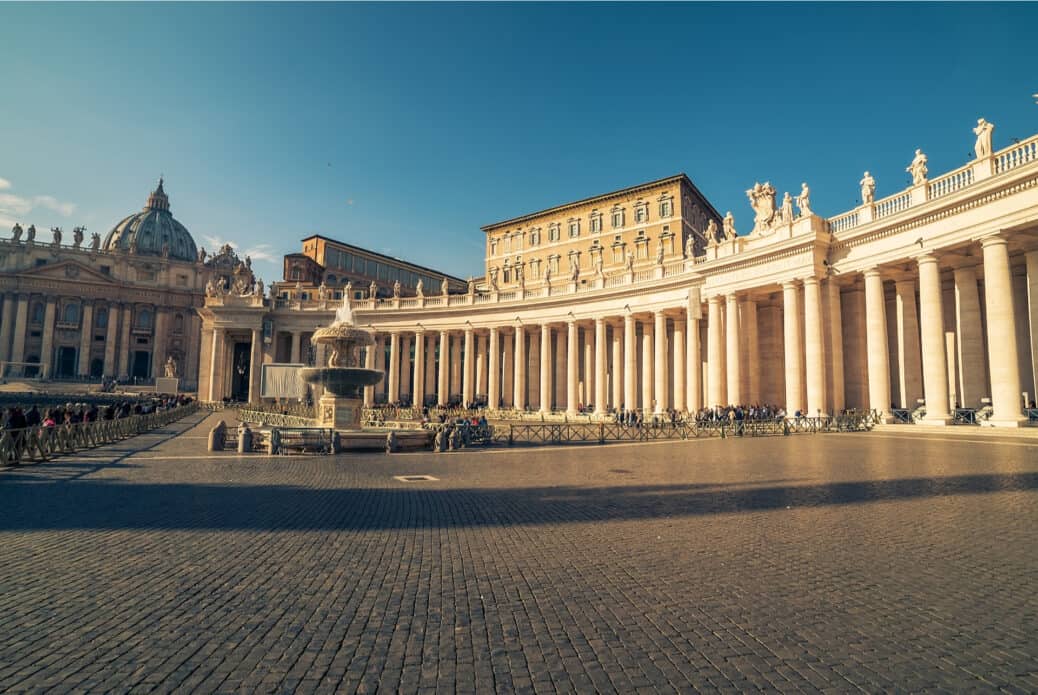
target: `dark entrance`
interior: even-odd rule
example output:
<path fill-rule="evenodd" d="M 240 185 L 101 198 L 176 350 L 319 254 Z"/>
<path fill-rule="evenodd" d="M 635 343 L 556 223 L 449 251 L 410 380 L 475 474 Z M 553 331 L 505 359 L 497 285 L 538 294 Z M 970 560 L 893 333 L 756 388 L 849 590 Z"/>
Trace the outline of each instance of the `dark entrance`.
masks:
<path fill-rule="evenodd" d="M 57 378 L 72 378 L 76 376 L 76 361 L 77 352 L 76 348 L 67 346 L 60 346 L 56 349 L 54 375 Z"/>
<path fill-rule="evenodd" d="M 133 357 L 131 373 L 131 377 L 136 379 L 147 380 L 150 374 L 151 353 L 148 351 L 138 350 L 133 352 Z"/>
<path fill-rule="evenodd" d="M 104 360 L 101 358 L 94 358 L 90 364 L 90 376 L 94 378 L 99 378 L 103 375 L 104 365 Z"/>
<path fill-rule="evenodd" d="M 231 399 L 238 401 L 247 401 L 249 394 L 250 360 L 251 344 L 247 342 L 236 342 L 234 345 L 232 367 L 231 392 Z"/>

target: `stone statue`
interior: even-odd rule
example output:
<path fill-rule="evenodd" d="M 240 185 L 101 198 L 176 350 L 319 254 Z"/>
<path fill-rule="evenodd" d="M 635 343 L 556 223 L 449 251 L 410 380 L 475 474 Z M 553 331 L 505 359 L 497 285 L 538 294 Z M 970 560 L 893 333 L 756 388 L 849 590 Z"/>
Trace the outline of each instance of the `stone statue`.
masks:
<path fill-rule="evenodd" d="M 246 279 L 244 275 L 239 274 L 235 279 L 233 286 L 233 294 L 237 296 L 248 296 L 252 289 L 251 284 Z"/>
<path fill-rule="evenodd" d="M 492 291 L 497 291 L 499 289 L 498 284 L 498 268 L 492 268 L 490 274 L 490 278 L 489 280 Z"/>
<path fill-rule="evenodd" d="M 207 253 L 204 247 L 200 247 L 197 258 L 198 263 L 204 263 L 207 257 Z"/>
<path fill-rule="evenodd" d="M 604 276 L 604 266 L 603 255 L 600 250 L 596 255 L 594 260 L 595 270 L 595 275 L 600 278 Z"/>
<path fill-rule="evenodd" d="M 401 294 L 401 284 L 398 279 L 397 281 L 394 281 L 393 288 L 393 298 L 400 298 Z"/>
<path fill-rule="evenodd" d="M 926 155 L 922 153 L 920 149 L 916 149 L 914 157 L 910 165 L 906 170 L 912 175 L 912 179 L 913 185 L 919 185 L 925 182 L 928 172 L 927 164 L 928 160 Z"/>
<path fill-rule="evenodd" d="M 78 249 L 81 245 L 84 238 L 84 233 L 85 227 L 78 226 L 73 228 L 73 247 Z"/>
<path fill-rule="evenodd" d="M 164 258 L 168 258 L 170 254 L 170 246 L 168 242 L 162 244 L 161 251 L 161 256 Z"/>
<path fill-rule="evenodd" d="M 166 362 L 165 367 L 165 378 L 177 378 L 178 374 L 178 369 L 177 364 L 175 360 L 172 356 L 169 356 Z"/>
<path fill-rule="evenodd" d="M 53 236 L 52 246 L 57 247 L 61 245 L 62 239 L 62 231 L 60 227 L 53 227 L 51 229 Z"/>
<path fill-rule="evenodd" d="M 515 266 L 516 275 L 516 279 L 518 284 L 519 289 L 525 289 L 525 278 L 523 269 L 523 265 L 524 264 L 520 263 Z"/>
<path fill-rule="evenodd" d="M 441 282 L 441 295 L 445 296 L 449 294 L 449 284 L 447 279 L 443 278 Z"/>
<path fill-rule="evenodd" d="M 634 269 L 635 259 L 633 252 L 629 250 L 627 253 L 625 263 L 625 269 L 629 272 L 633 273 Z"/>
<path fill-rule="evenodd" d="M 16 222 L 12 229 L 12 242 L 19 242 L 23 233 L 23 229 L 21 225 Z"/>
<path fill-rule="evenodd" d="M 245 260 L 245 268 L 251 271 L 251 260 L 250 256 L 246 255 Z"/>
<path fill-rule="evenodd" d="M 723 231 L 726 239 L 732 239 L 736 238 L 737 234 L 734 222 L 734 217 L 731 211 L 728 211 L 723 220 Z"/>
<path fill-rule="evenodd" d="M 550 262 L 546 267 L 544 275 L 544 282 L 549 285 L 550 285 L 552 274 Z"/>
<path fill-rule="evenodd" d="M 695 238 L 694 234 L 690 234 L 686 239 L 685 248 L 685 256 L 688 258 L 693 258 L 695 254 Z"/>
<path fill-rule="evenodd" d="M 792 223 L 794 219 L 793 201 L 791 195 L 787 190 L 784 195 L 781 207 L 781 218 L 784 223 Z"/>
<path fill-rule="evenodd" d="M 206 282 L 205 291 L 205 295 L 208 297 L 213 297 L 217 296 L 217 289 L 211 278 Z"/>
<path fill-rule="evenodd" d="M 416 297 L 424 297 L 424 284 L 422 279 L 418 279 L 416 286 Z"/>
<path fill-rule="evenodd" d="M 90 247 L 91 251 L 99 251 L 101 241 L 99 233 L 94 232 L 91 236 Z"/>
<path fill-rule="evenodd" d="M 977 127 L 972 130 L 977 137 L 975 145 L 975 151 L 978 159 L 987 157 L 992 154 L 992 136 L 995 126 L 983 118 L 979 118 Z"/>
<path fill-rule="evenodd" d="M 810 207 L 810 190 L 806 182 L 803 182 L 801 192 L 795 201 L 800 213 L 800 216 L 805 217 L 812 214 Z"/>
<path fill-rule="evenodd" d="M 710 242 L 711 243 L 716 243 L 720 240 L 718 237 L 718 228 L 716 222 L 713 218 L 710 218 L 708 222 L 705 235 Z"/>
<path fill-rule="evenodd" d="M 30 225 L 26 231 L 26 242 L 29 244 L 33 244 L 35 239 L 36 233 L 36 229 L 34 224 L 30 224 Z"/>
<path fill-rule="evenodd" d="M 747 191 L 747 196 L 755 213 L 755 224 L 753 232 L 757 232 L 769 228 L 774 220 L 776 212 L 775 201 L 776 191 L 769 181 L 763 184 L 755 183 L 754 187 Z"/>
<path fill-rule="evenodd" d="M 372 281 L 369 286 L 369 298 L 374 299 L 377 297 L 378 288 L 376 282 Z"/>
<path fill-rule="evenodd" d="M 253 289 L 253 294 L 261 298 L 264 297 L 264 283 L 260 278 L 256 278 Z"/>
<path fill-rule="evenodd" d="M 861 190 L 861 198 L 863 204 L 870 204 L 874 202 L 875 188 L 875 181 L 868 171 L 865 171 L 863 177 L 860 182 Z"/>
<path fill-rule="evenodd" d="M 318 288 L 318 300 L 322 302 L 326 301 L 328 297 L 328 292 L 327 287 L 323 279 Z"/>
<path fill-rule="evenodd" d="M 580 272 L 579 263 L 576 256 L 570 256 L 570 261 L 571 281 L 575 282 L 578 281 Z"/>
<path fill-rule="evenodd" d="M 665 250 L 662 237 L 658 241 L 657 248 L 656 257 L 655 261 L 657 265 L 662 265 L 664 261 Z"/>
<path fill-rule="evenodd" d="M 469 296 L 473 296 L 475 293 L 475 283 L 474 279 L 470 277 L 468 280 L 467 292 Z"/>
<path fill-rule="evenodd" d="M 353 298 L 352 287 L 352 282 L 348 280 L 343 289 L 343 307 L 349 307 L 351 302 Z"/>

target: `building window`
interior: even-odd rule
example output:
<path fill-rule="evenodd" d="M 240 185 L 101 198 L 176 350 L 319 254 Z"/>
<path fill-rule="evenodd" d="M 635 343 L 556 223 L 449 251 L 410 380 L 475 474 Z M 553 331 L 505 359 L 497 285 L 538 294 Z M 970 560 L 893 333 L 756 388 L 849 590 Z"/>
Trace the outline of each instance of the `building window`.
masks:
<path fill-rule="evenodd" d="M 507 284 L 511 282 L 511 267 L 508 265 L 504 265 L 502 272 L 502 281 Z"/>
<path fill-rule="evenodd" d="M 328 274 L 326 280 L 326 284 L 329 285 L 335 285 L 337 281 L 337 277 L 333 274 Z"/>
<path fill-rule="evenodd" d="M 174 318 L 174 334 L 180 334 L 184 332 L 184 315 L 177 313 Z"/>
<path fill-rule="evenodd" d="M 530 230 L 529 237 L 531 246 L 536 246 L 540 244 L 540 228 L 535 228 Z"/>
<path fill-rule="evenodd" d="M 579 225 L 579 220 L 569 220 L 569 238 L 574 238 L 578 237 L 580 232 Z"/>
<path fill-rule="evenodd" d="M 635 219 L 636 223 L 641 224 L 647 222 L 648 218 L 647 204 L 643 203 L 638 203 L 635 208 Z"/>
<path fill-rule="evenodd" d="M 624 226 L 624 212 L 622 208 L 617 207 L 613 209 L 611 217 L 612 226 L 615 230 L 615 228 L 620 228 Z"/>
<path fill-rule="evenodd" d="M 540 267 L 541 263 L 540 259 L 534 259 L 530 261 L 531 275 L 534 280 L 540 279 L 541 275 Z"/>
<path fill-rule="evenodd" d="M 36 302 L 32 305 L 31 314 L 31 324 L 39 324 L 43 323 L 44 317 L 44 308 L 41 302 Z"/>
<path fill-rule="evenodd" d="M 497 238 L 491 237 L 490 240 L 490 251 L 491 255 L 496 255 L 497 251 L 497 246 L 498 242 Z"/>
<path fill-rule="evenodd" d="M 549 227 L 549 233 L 548 237 L 549 241 L 560 241 L 560 225 L 557 223 L 552 223 Z"/>
<path fill-rule="evenodd" d="M 108 321 L 108 312 L 106 308 L 101 308 L 95 315 L 95 323 L 98 328 L 106 328 Z"/>
<path fill-rule="evenodd" d="M 143 309 L 138 312 L 137 317 L 136 326 L 138 329 L 147 330 L 151 328 L 153 315 L 151 311 L 147 309 Z"/>
<path fill-rule="evenodd" d="M 110 275 L 111 273 L 111 267 L 107 265 L 102 265 L 98 267 L 102 275 Z"/>
<path fill-rule="evenodd" d="M 510 235 L 506 234 L 503 238 L 503 251 L 507 253 L 511 251 L 511 239 Z"/>
<path fill-rule="evenodd" d="M 597 233 L 602 231 L 602 214 L 596 211 L 592 211 L 589 221 L 590 225 L 590 231 L 593 233 Z"/>
<path fill-rule="evenodd" d="M 79 324 L 79 305 L 75 303 L 69 303 L 64 307 L 62 321 L 67 324 Z"/>
<path fill-rule="evenodd" d="M 621 243 L 614 243 L 612 246 L 612 259 L 614 263 L 623 263 L 625 259 L 625 244 Z"/>
<path fill-rule="evenodd" d="M 186 275 L 178 274 L 176 278 L 176 282 L 177 286 L 183 287 L 187 286 L 188 277 Z"/>
<path fill-rule="evenodd" d="M 548 266 L 550 270 L 553 275 L 557 275 L 559 272 L 559 264 L 560 256 L 556 255 L 553 255 L 548 257 Z"/>
<path fill-rule="evenodd" d="M 291 272 L 291 280 L 301 280 L 301 272 L 298 267 L 294 267 Z"/>
<path fill-rule="evenodd" d="M 668 198 L 660 201 L 659 209 L 659 213 L 661 218 L 665 218 L 669 217 L 673 215 L 673 203 L 672 199 Z"/>

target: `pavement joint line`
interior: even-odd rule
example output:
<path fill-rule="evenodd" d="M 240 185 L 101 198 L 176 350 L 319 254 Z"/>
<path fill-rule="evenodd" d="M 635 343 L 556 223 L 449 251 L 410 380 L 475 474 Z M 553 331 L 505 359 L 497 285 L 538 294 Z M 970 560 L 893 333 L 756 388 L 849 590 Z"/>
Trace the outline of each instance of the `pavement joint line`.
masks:
<path fill-rule="evenodd" d="M 912 434 L 893 434 L 882 432 L 872 433 L 841 433 L 841 436 L 866 436 L 872 438 L 878 438 L 904 440 L 923 442 L 963 442 L 983 444 L 991 446 L 1010 446 L 1034 448 L 1038 449 L 1038 441 L 1030 442 L 984 439 L 971 439 L 957 436 L 953 437 L 945 437 L 933 436 L 928 433 Z"/>

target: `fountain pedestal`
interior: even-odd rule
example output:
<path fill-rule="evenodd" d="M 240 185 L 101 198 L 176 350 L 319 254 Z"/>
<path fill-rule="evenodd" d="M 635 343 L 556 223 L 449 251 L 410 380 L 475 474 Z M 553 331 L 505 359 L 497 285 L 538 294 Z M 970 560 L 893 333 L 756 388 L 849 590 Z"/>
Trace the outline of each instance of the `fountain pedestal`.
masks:
<path fill-rule="evenodd" d="M 361 429 L 361 413 L 363 405 L 363 400 L 335 395 L 327 392 L 320 397 L 318 404 L 318 426 L 344 430 Z"/>

